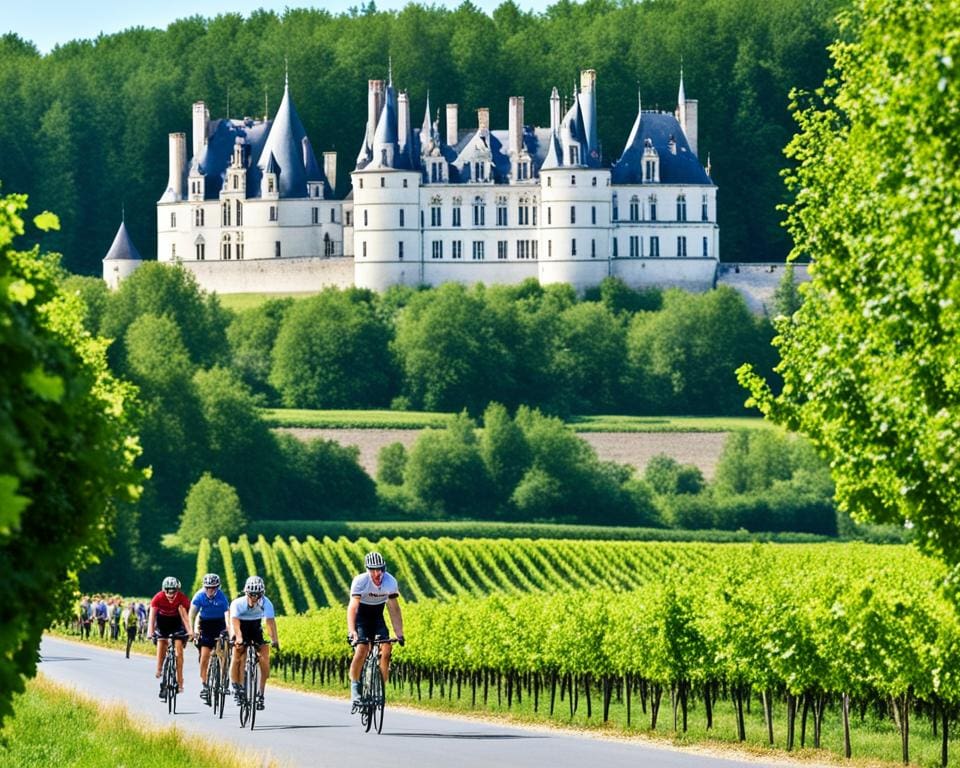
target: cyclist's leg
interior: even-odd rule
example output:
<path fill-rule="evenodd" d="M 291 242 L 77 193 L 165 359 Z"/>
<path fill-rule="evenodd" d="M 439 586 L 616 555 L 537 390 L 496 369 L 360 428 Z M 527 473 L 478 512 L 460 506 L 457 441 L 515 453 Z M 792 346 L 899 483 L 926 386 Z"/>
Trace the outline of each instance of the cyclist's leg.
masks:
<path fill-rule="evenodd" d="M 156 678 L 160 679 L 163 660 L 166 654 L 168 643 L 171 641 L 167 638 L 161 636 L 157 641 L 156 674 Z"/>
<path fill-rule="evenodd" d="M 230 676 L 231 682 L 238 686 L 241 682 L 241 675 L 247 649 L 244 645 L 236 645 L 233 650 L 232 661 L 230 671 Z"/>
<path fill-rule="evenodd" d="M 383 643 L 380 647 L 380 651 L 379 666 L 384 685 L 385 686 L 387 682 L 389 673 L 389 665 L 392 648 L 391 643 Z"/>
<path fill-rule="evenodd" d="M 176 665 L 177 683 L 179 691 L 183 693 L 184 687 L 183 671 L 184 659 L 184 648 L 186 643 L 186 639 L 179 639 L 174 640 L 176 653 Z"/>
<path fill-rule="evenodd" d="M 259 647 L 259 656 L 260 678 L 259 693 L 263 694 L 270 669 L 270 644 L 265 644 Z"/>

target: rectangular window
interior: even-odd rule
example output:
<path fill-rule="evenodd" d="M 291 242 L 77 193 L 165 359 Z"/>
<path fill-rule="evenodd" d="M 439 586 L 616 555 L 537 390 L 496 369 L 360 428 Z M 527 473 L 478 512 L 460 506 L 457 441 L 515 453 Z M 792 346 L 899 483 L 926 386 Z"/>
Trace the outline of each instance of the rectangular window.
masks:
<path fill-rule="evenodd" d="M 238 242 L 236 246 L 236 258 L 241 261 L 244 257 L 244 246 L 243 242 Z"/>
<path fill-rule="evenodd" d="M 335 223 L 335 209 L 331 207 L 330 212 L 330 223 Z"/>
<path fill-rule="evenodd" d="M 497 256 L 499 260 L 503 260 L 507 259 L 507 254 L 508 244 L 506 240 L 499 240 L 497 243 Z"/>
<path fill-rule="evenodd" d="M 438 240 L 432 241 L 432 259 L 443 259 L 443 242 Z"/>
<path fill-rule="evenodd" d="M 631 198 L 629 206 L 629 213 L 630 221 L 635 222 L 639 220 L 639 201 L 635 198 Z"/>
<path fill-rule="evenodd" d="M 405 226 L 405 213 L 403 209 L 399 209 L 399 227 L 402 227 L 401 228 Z"/>
<path fill-rule="evenodd" d="M 687 238 L 684 236 L 678 236 L 677 241 L 677 258 L 683 258 L 687 256 Z"/>
<path fill-rule="evenodd" d="M 507 211 L 507 207 L 504 205 L 497 205 L 497 226 L 507 226 L 508 220 Z"/>
<path fill-rule="evenodd" d="M 197 243 L 195 247 L 196 251 L 196 260 L 205 260 L 205 243 Z"/>
<path fill-rule="evenodd" d="M 680 195 L 677 199 L 677 221 L 681 222 L 685 222 L 687 220 L 686 211 L 686 199 L 684 195 Z"/>
<path fill-rule="evenodd" d="M 222 226 L 230 226 L 231 222 L 231 210 L 229 202 L 224 202 L 221 207 L 222 219 Z"/>
<path fill-rule="evenodd" d="M 484 226 L 485 222 L 485 206 L 481 203 L 475 203 L 473 207 L 473 226 Z"/>
<path fill-rule="evenodd" d="M 639 258 L 640 254 L 639 236 L 634 235 L 629 237 L 629 254 L 630 258 Z"/>
<path fill-rule="evenodd" d="M 570 221 L 571 225 L 576 223 L 576 207 L 571 205 L 570 210 Z"/>
<path fill-rule="evenodd" d="M 352 211 L 345 211 L 345 219 L 344 223 L 346 227 L 350 227 L 352 224 Z M 331 211 L 331 215 L 333 215 L 333 211 Z"/>
<path fill-rule="evenodd" d="M 195 226 L 204 226 L 204 208 L 197 208 L 194 212 L 194 222 Z"/>
<path fill-rule="evenodd" d="M 618 240 L 615 236 L 612 241 L 612 258 L 618 258 Z"/>
<path fill-rule="evenodd" d="M 552 258 L 552 240 L 548 240 L 548 258 Z"/>
<path fill-rule="evenodd" d="M 437 227 L 441 226 L 441 208 L 438 206 L 431 206 L 431 226 Z"/>
<path fill-rule="evenodd" d="M 533 239 L 530 243 L 531 254 L 531 258 L 536 260 L 538 257 L 538 241 Z"/>
<path fill-rule="evenodd" d="M 650 221 L 657 221 L 657 203 L 655 198 L 651 198 L 650 203 Z"/>
<path fill-rule="evenodd" d="M 659 240 L 658 236 L 650 236 L 650 258 L 657 258 L 660 256 L 659 251 Z"/>
<path fill-rule="evenodd" d="M 537 226 L 537 216 L 538 208 L 535 204 L 532 208 L 532 222 L 533 226 Z"/>
<path fill-rule="evenodd" d="M 461 227 L 461 207 L 454 207 L 452 211 L 452 227 Z"/>
<path fill-rule="evenodd" d="M 596 256 L 596 246 L 595 239 L 591 239 L 591 258 L 595 258 Z"/>
<path fill-rule="evenodd" d="M 705 222 L 708 221 L 708 199 L 707 195 L 703 195 L 701 203 L 701 220 Z"/>
<path fill-rule="evenodd" d="M 398 257 L 401 261 L 402 260 L 404 256 L 404 242 L 399 240 L 398 245 Z"/>
<path fill-rule="evenodd" d="M 275 241 L 275 257 L 279 258 L 280 256 L 281 258 L 281 241 Z"/>
<path fill-rule="evenodd" d="M 362 241 L 362 257 L 365 258 L 367 257 L 367 243 L 366 241 Z"/>
<path fill-rule="evenodd" d="M 597 221 L 596 210 L 596 206 L 591 206 L 591 223 L 596 226 Z"/>
<path fill-rule="evenodd" d="M 709 258 L 708 242 L 708 238 L 703 236 L 702 241 L 702 246 L 703 258 Z"/>
<path fill-rule="evenodd" d="M 174 243 L 172 244 L 171 245 L 171 259 L 176 259 L 176 244 Z"/>
<path fill-rule="evenodd" d="M 452 251 L 451 258 L 458 260 L 462 258 L 462 240 L 454 240 L 452 243 Z"/>
<path fill-rule="evenodd" d="M 319 210 L 316 206 L 311 209 L 311 220 L 314 225 L 319 224 Z"/>
<path fill-rule="evenodd" d="M 368 210 L 364 208 L 363 213 L 363 225 L 364 227 L 368 226 Z"/>
<path fill-rule="evenodd" d="M 597 186 L 597 177 L 593 176 L 595 177 L 592 177 L 592 186 L 595 187 Z"/>
<path fill-rule="evenodd" d="M 176 225 L 176 213 L 171 212 L 170 217 L 170 227 L 175 229 Z"/>
<path fill-rule="evenodd" d="M 550 206 L 548 206 L 546 210 L 547 210 L 547 223 L 549 226 L 552 222 L 552 210 Z"/>
<path fill-rule="evenodd" d="M 473 241 L 472 248 L 472 258 L 475 260 L 484 260 L 484 241 Z"/>
<path fill-rule="evenodd" d="M 385 179 L 384 177 L 380 177 L 380 186 L 381 188 L 385 187 Z"/>
<path fill-rule="evenodd" d="M 274 222 L 278 220 L 277 210 L 277 206 L 269 206 L 269 221 Z M 227 216 L 229 220 L 229 212 Z"/>
<path fill-rule="evenodd" d="M 518 205 L 518 225 L 524 225 L 529 222 L 528 215 L 528 208 L 524 205 Z"/>
<path fill-rule="evenodd" d="M 236 226 L 242 226 L 243 222 L 243 207 L 241 201 L 236 201 Z"/>
<path fill-rule="evenodd" d="M 576 256 L 577 252 L 577 242 L 575 238 L 571 240 L 571 254 L 572 256 Z"/>

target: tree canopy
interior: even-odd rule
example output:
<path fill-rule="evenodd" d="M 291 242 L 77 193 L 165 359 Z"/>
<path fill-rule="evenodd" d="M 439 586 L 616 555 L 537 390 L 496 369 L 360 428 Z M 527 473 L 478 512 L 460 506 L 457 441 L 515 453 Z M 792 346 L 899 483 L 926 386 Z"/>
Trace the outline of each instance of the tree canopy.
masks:
<path fill-rule="evenodd" d="M 787 178 L 797 197 L 787 215 L 795 255 L 813 258 L 812 282 L 803 289 L 804 302 L 794 314 L 777 322 L 783 392 L 776 398 L 749 369 L 740 373 L 762 410 L 771 418 L 811 437 L 831 458 L 839 504 L 858 518 L 913 526 L 919 546 L 960 567 L 960 271 L 960 151 L 960 37 L 960 1 L 858 0 L 842 20 L 842 40 L 831 47 L 834 69 L 822 89 L 800 99 L 796 114 L 801 130 L 787 151 L 798 167 Z"/>

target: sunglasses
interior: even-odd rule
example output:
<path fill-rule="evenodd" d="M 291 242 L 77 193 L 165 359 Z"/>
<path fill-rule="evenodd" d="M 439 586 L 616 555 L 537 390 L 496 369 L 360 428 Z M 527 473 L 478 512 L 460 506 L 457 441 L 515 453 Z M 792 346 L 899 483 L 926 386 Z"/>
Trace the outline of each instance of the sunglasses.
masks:
<path fill-rule="evenodd" d="M 378 568 L 369 568 L 368 570 L 375 572 L 380 572 L 380 573 L 384 572 L 385 569 L 381 567 L 376 567 Z"/>
<path fill-rule="evenodd" d="M 175 594 L 177 590 L 175 589 L 164 589 L 163 591 L 167 594 Z"/>

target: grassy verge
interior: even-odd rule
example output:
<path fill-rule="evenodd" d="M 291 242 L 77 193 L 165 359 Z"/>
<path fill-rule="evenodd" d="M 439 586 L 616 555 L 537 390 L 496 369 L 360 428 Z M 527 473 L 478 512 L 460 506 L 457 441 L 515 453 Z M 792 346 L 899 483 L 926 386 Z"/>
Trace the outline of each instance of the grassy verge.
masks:
<path fill-rule="evenodd" d="M 265 762 L 262 755 L 238 749 L 226 743 L 213 743 L 184 733 L 176 727 L 157 728 L 138 722 L 121 706 L 99 704 L 41 677 L 28 683 L 26 692 L 14 700 L 14 715 L 3 727 L 4 742 L 0 742 L 0 767 L 5 768 L 40 768 L 78 766 L 85 768 L 155 768 L 166 765 L 182 768 L 231 768 L 237 766 L 277 766 L 275 762 Z"/>
<path fill-rule="evenodd" d="M 217 294 L 221 306 L 234 311 L 241 311 L 256 307 L 272 299 L 291 298 L 298 299 L 316 295 L 316 292 L 289 292 L 285 293 L 254 293 L 232 294 Z"/>
<path fill-rule="evenodd" d="M 268 408 L 261 411 L 264 420 L 272 427 L 388 429 L 418 429 L 443 427 L 451 414 L 434 412 L 375 410 L 317 410 Z M 755 429 L 770 428 L 770 424 L 761 418 L 741 417 L 689 417 L 683 416 L 651 417 L 610 415 L 572 416 L 567 423 L 577 432 L 724 432 L 739 429 Z"/>

